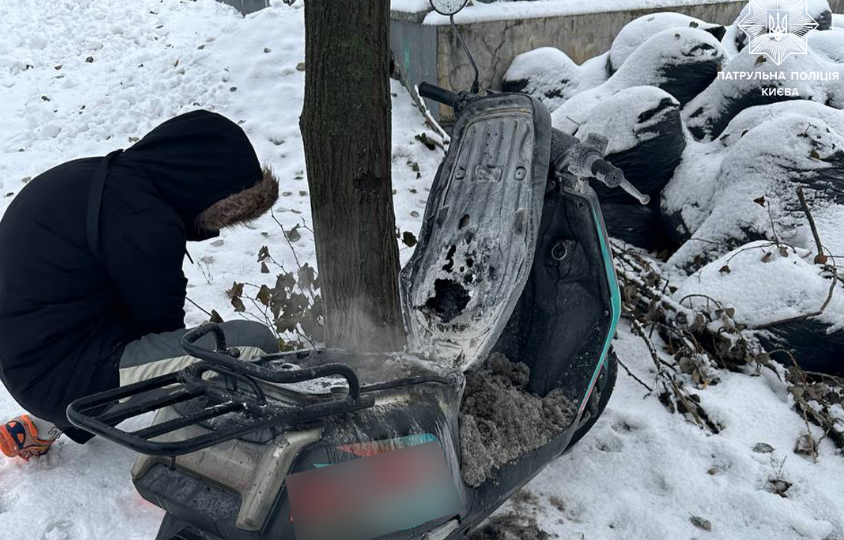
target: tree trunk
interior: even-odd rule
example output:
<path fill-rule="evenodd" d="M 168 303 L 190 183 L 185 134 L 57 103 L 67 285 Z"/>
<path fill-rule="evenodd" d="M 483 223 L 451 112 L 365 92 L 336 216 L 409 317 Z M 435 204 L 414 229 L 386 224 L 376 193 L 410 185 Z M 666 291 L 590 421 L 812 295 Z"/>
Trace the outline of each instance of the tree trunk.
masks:
<path fill-rule="evenodd" d="M 325 311 L 327 345 L 366 351 L 396 351 L 406 345 L 399 300 L 399 264 L 391 181 L 391 105 L 389 79 L 389 0 L 306 0 L 306 82 L 304 106 L 300 124 L 304 142 L 319 271 Z"/>

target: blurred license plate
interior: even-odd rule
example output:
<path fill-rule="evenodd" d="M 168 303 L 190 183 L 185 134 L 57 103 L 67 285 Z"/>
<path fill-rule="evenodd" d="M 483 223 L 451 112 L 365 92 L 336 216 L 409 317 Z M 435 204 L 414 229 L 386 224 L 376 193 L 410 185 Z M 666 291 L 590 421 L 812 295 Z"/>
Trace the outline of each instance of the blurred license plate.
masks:
<path fill-rule="evenodd" d="M 439 518 L 460 514 L 462 505 L 442 448 L 438 442 L 429 442 L 420 445 L 399 449 L 322 468 L 289 475 L 285 479 L 297 540 L 369 540 L 389 533 L 414 527 Z"/>

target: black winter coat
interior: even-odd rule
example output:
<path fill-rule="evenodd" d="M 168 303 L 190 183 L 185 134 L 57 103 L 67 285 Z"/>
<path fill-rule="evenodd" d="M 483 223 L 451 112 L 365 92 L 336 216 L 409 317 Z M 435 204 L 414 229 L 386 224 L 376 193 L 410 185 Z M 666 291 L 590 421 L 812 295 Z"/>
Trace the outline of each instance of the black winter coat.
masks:
<path fill-rule="evenodd" d="M 170 119 L 110 162 L 98 213 L 92 180 L 103 157 L 81 159 L 62 164 L 34 178 L 14 199 L 0 222 L 0 378 L 14 398 L 30 413 L 54 423 L 80 443 L 91 437 L 85 432 L 71 427 L 65 416 L 66 406 L 75 399 L 119 385 L 118 362 L 124 345 L 144 335 L 182 329 L 187 282 L 182 270 L 187 240 L 203 240 L 215 235 L 194 228 L 195 216 L 219 200 L 250 187 L 261 181 L 262 173 L 256 154 L 243 130 L 227 118 L 205 111 L 196 111 Z M 87 223 L 93 217 L 93 247 L 87 236 Z"/>

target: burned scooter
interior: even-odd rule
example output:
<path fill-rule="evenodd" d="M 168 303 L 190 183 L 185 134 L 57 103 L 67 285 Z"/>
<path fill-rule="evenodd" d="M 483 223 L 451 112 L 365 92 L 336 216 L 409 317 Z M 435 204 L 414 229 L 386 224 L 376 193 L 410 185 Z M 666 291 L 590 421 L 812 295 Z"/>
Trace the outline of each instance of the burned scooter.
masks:
<path fill-rule="evenodd" d="M 330 349 L 280 353 L 243 362 L 226 344 L 221 327 L 208 323 L 184 335 L 183 350 L 200 361 L 182 371 L 78 400 L 68 407 L 68 418 L 77 426 L 141 453 L 131 473 L 139 494 L 167 512 L 156 540 L 454 540 L 462 538 L 591 428 L 612 393 L 617 367 L 610 345 L 620 313 L 620 296 L 598 201 L 587 180 L 592 177 L 646 201 L 603 156 L 607 140 L 593 135 L 584 142 L 551 129 L 549 113 L 540 102 L 523 94 L 478 93 L 477 74 L 471 91 L 455 93 L 423 82 L 420 95 L 455 108 L 456 122 L 449 151 L 433 182 L 417 249 L 401 273 L 402 303 L 409 344 L 407 353 L 367 354 Z M 496 353 L 526 365 L 531 373 L 524 390 L 538 397 L 561 392 L 573 405 L 570 421 L 538 447 L 492 469 L 488 477 L 469 485 L 461 471 L 461 404 L 465 383 Z M 115 427 L 119 422 L 156 410 L 154 423 L 132 431 Z M 453 18 L 466 0 L 432 0 L 433 8 Z"/>

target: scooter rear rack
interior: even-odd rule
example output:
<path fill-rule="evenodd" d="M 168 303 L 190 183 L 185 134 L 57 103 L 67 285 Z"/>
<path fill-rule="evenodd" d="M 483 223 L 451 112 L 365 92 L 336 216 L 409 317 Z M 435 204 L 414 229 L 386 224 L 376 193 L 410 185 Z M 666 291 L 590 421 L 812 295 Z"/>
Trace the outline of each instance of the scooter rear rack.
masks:
<path fill-rule="evenodd" d="M 208 322 L 185 334 L 181 343 L 183 351 L 201 361 L 180 371 L 76 400 L 67 409 L 68 419 L 76 426 L 140 453 L 155 456 L 174 457 L 194 452 L 234 439 L 265 430 L 273 430 L 316 421 L 322 418 L 372 407 L 375 401 L 372 395 L 363 395 L 358 377 L 352 369 L 342 364 L 327 364 L 295 370 L 272 369 L 258 363 L 238 360 L 227 350 L 224 333 L 218 325 Z M 335 376 L 345 378 L 349 393 L 314 403 L 299 405 L 268 399 L 259 382 L 289 384 Z M 133 431 L 121 430 L 115 426 L 125 420 L 192 400 L 198 406 L 172 420 Z M 208 432 L 199 436 L 176 440 L 154 440 L 166 435 L 171 439 L 177 430 L 202 422 Z M 235 412 L 244 418 L 216 427 L 208 421 Z M 213 351 L 197 345 L 195 341 L 210 333 L 214 335 L 217 349 Z M 402 384 L 413 384 L 418 381 L 407 380 Z"/>

